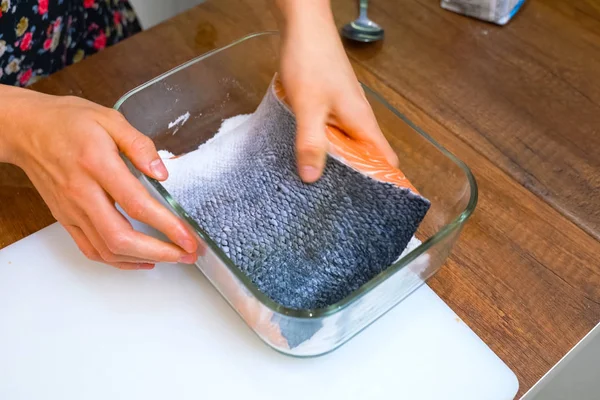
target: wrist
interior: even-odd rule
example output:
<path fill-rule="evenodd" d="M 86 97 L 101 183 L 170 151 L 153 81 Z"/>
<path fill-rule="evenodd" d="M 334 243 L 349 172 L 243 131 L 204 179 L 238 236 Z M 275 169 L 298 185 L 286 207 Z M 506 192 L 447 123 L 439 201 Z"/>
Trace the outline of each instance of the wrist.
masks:
<path fill-rule="evenodd" d="M 335 31 L 335 25 L 329 0 L 274 0 L 277 12 L 279 28 L 281 32 L 284 36 L 307 30 L 315 30 L 316 27 L 321 28 L 325 26 L 331 26 Z"/>
<path fill-rule="evenodd" d="M 0 162 L 15 164 L 20 166 L 19 162 L 21 150 L 20 142 L 24 138 L 23 125 L 26 118 L 33 117 L 23 112 L 23 107 L 26 102 L 26 97 L 28 90 L 0 84 Z"/>

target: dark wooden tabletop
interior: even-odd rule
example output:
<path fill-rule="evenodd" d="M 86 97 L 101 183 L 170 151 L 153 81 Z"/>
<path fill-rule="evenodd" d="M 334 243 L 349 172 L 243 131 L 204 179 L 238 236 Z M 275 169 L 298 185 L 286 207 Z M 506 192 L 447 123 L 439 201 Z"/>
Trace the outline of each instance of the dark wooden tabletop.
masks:
<path fill-rule="evenodd" d="M 348 51 L 360 79 L 379 92 L 417 124 L 470 166 L 479 182 L 480 203 L 445 266 L 429 284 L 519 377 L 521 395 L 600 320 L 600 4 L 595 0 L 528 0 L 522 11 L 506 27 L 499 27 L 441 10 L 438 0 L 373 0 L 370 16 L 387 29 L 384 44 L 368 46 L 347 45 Z M 252 32 L 276 28 L 263 0 L 209 0 L 208 2 L 37 83 L 33 89 L 54 94 L 74 94 L 111 107 L 124 92 L 189 59 Z M 54 222 L 51 215 L 21 170 L 0 164 L 0 249 Z M 333 0 L 334 11 L 339 26 L 355 17 L 355 1 Z"/>

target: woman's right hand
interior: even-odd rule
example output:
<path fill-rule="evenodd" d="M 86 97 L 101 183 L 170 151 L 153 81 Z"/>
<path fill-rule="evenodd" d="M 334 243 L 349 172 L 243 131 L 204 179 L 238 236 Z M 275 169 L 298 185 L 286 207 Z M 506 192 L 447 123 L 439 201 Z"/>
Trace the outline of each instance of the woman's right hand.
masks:
<path fill-rule="evenodd" d="M 49 207 L 54 217 L 64 226 L 87 257 L 122 269 L 152 269 L 157 262 L 179 262 L 191 264 L 196 261 L 197 243 L 194 236 L 180 220 L 153 198 L 131 173 L 120 156 L 119 151 L 125 154 L 138 169 L 147 175 L 161 181 L 169 176 L 151 140 L 132 127 L 119 112 L 76 97 L 59 97 L 0 85 L 0 160 L 18 165 L 25 171 Z M 115 203 L 119 204 L 129 216 L 162 232 L 175 244 L 164 242 L 136 231 L 115 207 Z"/>

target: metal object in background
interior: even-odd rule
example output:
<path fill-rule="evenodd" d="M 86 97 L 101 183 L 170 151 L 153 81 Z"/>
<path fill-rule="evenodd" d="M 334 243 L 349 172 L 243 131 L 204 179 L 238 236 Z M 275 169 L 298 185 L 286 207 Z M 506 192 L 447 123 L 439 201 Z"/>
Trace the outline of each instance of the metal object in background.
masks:
<path fill-rule="evenodd" d="M 360 13 L 357 19 L 345 25 L 342 29 L 342 35 L 351 40 L 368 43 L 383 39 L 384 35 L 384 30 L 376 23 L 370 20 L 367 15 L 368 0 L 360 0 Z"/>

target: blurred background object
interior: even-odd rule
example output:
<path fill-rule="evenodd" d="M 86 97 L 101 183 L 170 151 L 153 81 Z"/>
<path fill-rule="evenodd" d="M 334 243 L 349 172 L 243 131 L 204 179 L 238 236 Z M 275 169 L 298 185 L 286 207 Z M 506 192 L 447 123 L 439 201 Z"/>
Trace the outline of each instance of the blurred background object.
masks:
<path fill-rule="evenodd" d="M 345 25 L 342 29 L 343 36 L 351 40 L 368 43 L 383 39 L 384 35 L 384 30 L 376 23 L 370 20 L 367 15 L 368 5 L 368 0 L 360 0 L 359 5 L 359 17 L 355 20 Z"/>
<path fill-rule="evenodd" d="M 147 29 L 192 7 L 205 1 L 203 0 L 130 0 L 131 5 L 133 6 L 138 16 L 140 22 L 143 28 Z"/>
<path fill-rule="evenodd" d="M 479 19 L 495 23 L 501 25 L 505 24 L 516 14 L 526 0 L 441 0 L 441 7 L 445 9 Z"/>

